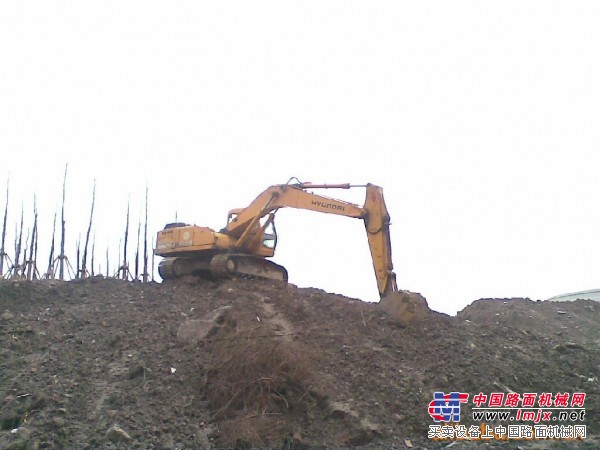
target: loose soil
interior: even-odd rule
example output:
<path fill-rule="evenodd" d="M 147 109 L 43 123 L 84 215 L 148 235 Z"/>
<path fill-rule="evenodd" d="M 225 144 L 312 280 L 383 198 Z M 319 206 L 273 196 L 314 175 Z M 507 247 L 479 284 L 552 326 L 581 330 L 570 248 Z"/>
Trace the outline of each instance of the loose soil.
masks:
<path fill-rule="evenodd" d="M 94 278 L 69 282 L 0 280 L 0 449 L 100 449 L 309 448 L 504 448 L 600 448 L 600 303 L 580 300 L 573 302 L 538 302 L 525 299 L 488 299 L 476 301 L 454 317 L 436 313 L 404 329 L 380 311 L 376 305 L 314 289 L 300 289 L 284 283 L 242 279 L 217 282 L 197 280 L 142 284 L 110 279 Z M 428 426 L 433 423 L 426 410 L 434 391 L 478 393 L 503 392 L 584 392 L 588 438 L 582 441 L 434 442 L 427 438 Z M 203 340 L 184 344 L 176 335 L 182 322 L 205 318 L 221 306 L 229 306 Z M 471 403 L 462 407 L 463 422 L 470 426 Z"/>

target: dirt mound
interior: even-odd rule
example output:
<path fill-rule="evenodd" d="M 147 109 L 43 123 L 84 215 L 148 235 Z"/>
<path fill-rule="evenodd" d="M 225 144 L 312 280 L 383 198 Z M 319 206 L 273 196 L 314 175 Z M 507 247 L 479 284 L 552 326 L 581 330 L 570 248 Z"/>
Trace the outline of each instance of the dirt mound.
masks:
<path fill-rule="evenodd" d="M 558 344 L 569 340 L 600 346 L 600 302 L 588 300 L 578 300 L 571 302 L 537 301 L 520 298 L 510 299 L 479 299 L 457 314 L 458 318 L 472 321 L 479 324 L 489 326 L 503 326 L 512 327 L 526 333 L 541 334 Z"/>
<path fill-rule="evenodd" d="M 365 448 L 406 448 L 407 438 L 415 448 L 441 448 L 444 444 L 427 440 L 427 429 L 432 422 L 426 409 L 434 391 L 491 392 L 508 389 L 518 392 L 585 392 L 588 435 L 600 434 L 600 389 L 598 383 L 600 356 L 598 308 L 595 303 L 579 302 L 549 305 L 523 300 L 478 301 L 455 317 L 434 313 L 416 326 L 402 327 L 374 305 L 313 289 L 300 289 L 281 283 L 251 280 L 149 284 L 129 283 L 111 279 L 90 279 L 81 281 L 0 282 L 0 448 L 72 448 L 183 449 L 236 447 L 311 448 L 358 446 Z M 543 448 L 598 448 L 593 437 L 581 443 L 554 443 Z M 183 341 L 181 325 L 202 324 L 202 333 Z M 491 444 L 475 443 L 467 448 L 514 448 L 505 443 Z M 521 448 L 541 448 L 521 440 Z M 465 448 L 466 443 L 456 443 L 453 448 Z"/>

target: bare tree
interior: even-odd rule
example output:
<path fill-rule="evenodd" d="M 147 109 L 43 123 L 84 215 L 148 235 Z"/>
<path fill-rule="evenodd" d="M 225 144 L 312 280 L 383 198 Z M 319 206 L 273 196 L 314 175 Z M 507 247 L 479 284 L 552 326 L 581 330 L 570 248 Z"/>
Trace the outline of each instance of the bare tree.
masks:
<path fill-rule="evenodd" d="M 135 281 L 137 281 L 139 276 L 139 262 L 140 244 L 141 224 L 141 220 L 138 220 L 137 244 L 137 245 L 135 257 Z"/>
<path fill-rule="evenodd" d="M 130 211 L 130 205 L 128 200 L 127 208 L 126 223 L 124 238 L 123 253 L 123 262 L 121 268 L 121 278 L 125 280 L 128 278 L 129 271 L 128 266 L 127 256 L 128 236 L 129 231 Z"/>
<path fill-rule="evenodd" d="M 30 230 L 28 228 L 27 233 L 27 235 L 25 241 L 25 245 L 22 247 L 23 251 L 23 261 L 21 265 L 20 263 L 19 270 L 19 278 L 24 279 L 26 276 L 26 269 L 28 265 L 28 256 L 27 251 L 29 243 L 30 234 Z"/>
<path fill-rule="evenodd" d="M 35 278 L 36 270 L 37 272 L 36 266 L 35 255 L 34 253 L 37 247 L 37 221 L 38 215 L 36 197 L 34 194 L 34 223 L 32 231 L 30 247 L 29 248 L 29 257 L 26 261 L 27 269 L 26 267 L 27 275 L 27 279 L 31 280 Z"/>
<path fill-rule="evenodd" d="M 82 278 L 81 271 L 80 260 L 81 262 L 80 256 L 80 252 L 81 236 L 80 234 L 76 243 L 76 267 L 75 278 Z"/>
<path fill-rule="evenodd" d="M 116 278 L 121 278 L 122 266 L 120 263 L 121 255 L 122 238 L 119 239 L 118 252 L 117 258 L 118 268 L 117 272 L 115 275 Z"/>
<path fill-rule="evenodd" d="M 24 213 L 23 210 L 23 205 L 22 207 L 20 225 L 19 230 L 17 234 L 17 227 L 15 224 L 15 257 L 13 267 L 13 276 L 18 276 L 20 271 L 20 258 L 22 247 L 23 222 Z"/>
<path fill-rule="evenodd" d="M 144 253 L 143 276 L 143 282 L 148 282 L 148 250 L 147 246 L 148 232 L 148 188 L 146 185 L 145 206 L 145 214 L 144 237 Z"/>
<path fill-rule="evenodd" d="M 54 273 L 54 261 L 55 241 L 56 223 L 57 213 L 55 209 L 53 224 L 52 238 L 50 250 L 49 254 L 48 265 L 47 271 L 44 278 L 52 278 Z"/>
<path fill-rule="evenodd" d="M 39 274 L 40 275 L 37 264 L 38 252 L 39 231 L 38 226 L 38 213 L 36 207 L 35 212 L 34 221 L 35 241 L 33 257 L 34 264 L 33 265 L 33 275 L 34 279 L 40 278 Z"/>
<path fill-rule="evenodd" d="M 81 271 L 81 275 L 84 279 L 88 274 L 87 267 L 87 263 L 88 245 L 92 226 L 94 209 L 95 203 L 96 181 L 94 180 L 91 209 L 90 212 L 90 216 L 85 242 L 81 267 L 82 273 Z M 92 263 L 92 271 L 93 269 L 93 261 Z"/>
<path fill-rule="evenodd" d="M 59 261 L 59 279 L 64 281 L 65 258 L 66 260 L 65 251 L 65 206 L 66 184 L 66 180 L 67 174 L 68 164 L 66 164 L 64 173 L 62 195 L 61 223 L 61 239 Z"/>
<path fill-rule="evenodd" d="M 111 276 L 110 273 L 109 256 L 109 250 L 107 245 L 106 254 L 106 278 L 108 278 Z"/>
<path fill-rule="evenodd" d="M 94 277 L 95 275 L 94 261 L 95 259 L 95 247 L 96 237 L 95 232 L 93 238 L 92 242 L 91 261 L 91 276 Z M 100 275 L 101 273 L 101 268 L 99 271 Z"/>
<path fill-rule="evenodd" d="M 0 278 L 3 276 L 4 264 L 5 259 L 9 260 L 6 252 L 5 251 L 6 227 L 7 221 L 7 217 L 9 198 L 9 183 L 10 179 L 8 179 L 6 189 L 6 200 L 4 213 L 2 233 L 1 237 L 0 246 Z"/>

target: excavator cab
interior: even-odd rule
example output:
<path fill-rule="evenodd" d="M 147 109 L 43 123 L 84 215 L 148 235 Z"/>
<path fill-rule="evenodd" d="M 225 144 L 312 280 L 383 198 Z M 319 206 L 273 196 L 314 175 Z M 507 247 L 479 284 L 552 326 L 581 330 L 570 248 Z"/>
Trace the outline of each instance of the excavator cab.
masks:
<path fill-rule="evenodd" d="M 274 222 L 275 214 L 270 214 L 262 219 L 255 222 L 250 228 L 252 237 L 248 240 L 249 246 L 254 251 L 263 256 L 273 256 L 277 243 L 277 234 Z M 227 221 L 227 226 L 229 226 L 236 221 L 239 214 L 245 210 L 242 209 L 233 209 L 228 212 Z M 221 231 L 225 232 L 226 228 Z"/>

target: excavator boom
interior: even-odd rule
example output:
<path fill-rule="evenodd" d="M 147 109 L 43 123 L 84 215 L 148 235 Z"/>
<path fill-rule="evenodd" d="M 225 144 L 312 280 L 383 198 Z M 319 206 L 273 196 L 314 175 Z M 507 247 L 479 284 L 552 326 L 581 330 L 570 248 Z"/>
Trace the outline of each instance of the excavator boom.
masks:
<path fill-rule="evenodd" d="M 359 185 L 366 188 L 366 198 L 365 203 L 362 207 L 352 203 L 323 196 L 307 191 L 307 189 L 348 189 L 359 186 L 347 184 L 321 184 L 303 183 L 296 185 L 278 185 L 272 186 L 259 195 L 248 207 L 239 211 L 237 215 L 226 227 L 226 235 L 239 237 L 234 247 L 238 251 L 252 251 L 252 244 L 257 232 L 256 223 L 265 216 L 283 207 L 288 207 L 356 218 L 364 220 L 366 230 L 380 297 L 397 290 L 391 255 L 391 246 L 389 229 L 390 219 L 384 200 L 382 188 L 373 184 Z"/>

